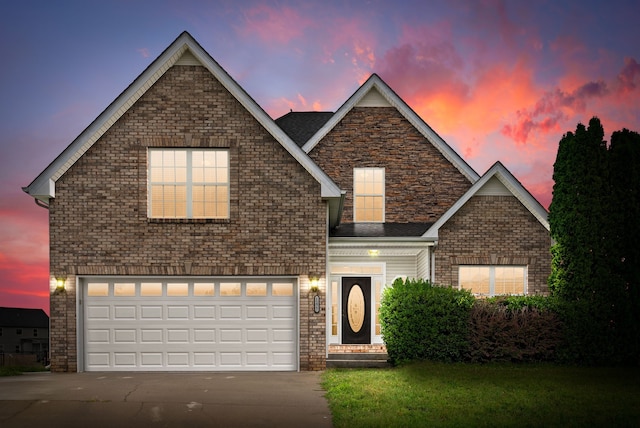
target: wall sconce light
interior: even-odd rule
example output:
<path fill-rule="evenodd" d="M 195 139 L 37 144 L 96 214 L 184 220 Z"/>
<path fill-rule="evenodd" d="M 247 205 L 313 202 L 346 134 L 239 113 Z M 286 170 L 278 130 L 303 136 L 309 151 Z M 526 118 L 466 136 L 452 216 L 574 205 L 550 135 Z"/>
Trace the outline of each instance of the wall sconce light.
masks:
<path fill-rule="evenodd" d="M 56 291 L 64 291 L 65 289 L 65 285 L 66 281 L 65 278 L 56 278 Z"/>
<path fill-rule="evenodd" d="M 319 290 L 319 278 L 316 276 L 309 275 L 310 285 L 310 291 L 314 292 L 318 292 Z"/>
<path fill-rule="evenodd" d="M 378 256 L 380 254 L 380 250 L 376 249 L 369 249 L 368 251 L 368 255 L 374 257 Z"/>

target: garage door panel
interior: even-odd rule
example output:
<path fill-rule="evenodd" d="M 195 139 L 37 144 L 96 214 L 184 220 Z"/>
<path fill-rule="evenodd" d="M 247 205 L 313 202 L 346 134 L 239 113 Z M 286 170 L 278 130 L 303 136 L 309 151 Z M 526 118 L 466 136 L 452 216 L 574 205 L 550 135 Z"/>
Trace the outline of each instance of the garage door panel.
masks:
<path fill-rule="evenodd" d="M 167 305 L 167 319 L 174 320 L 180 319 L 189 320 L 189 306 L 181 306 Z"/>
<path fill-rule="evenodd" d="M 273 319 L 293 320 L 295 316 L 295 311 L 293 305 L 289 305 L 285 306 L 281 305 L 276 305 L 272 307 L 273 313 Z"/>
<path fill-rule="evenodd" d="M 141 343 L 146 344 L 159 344 L 163 343 L 163 329 L 141 329 Z"/>
<path fill-rule="evenodd" d="M 198 367 L 199 366 L 206 366 L 211 367 L 215 366 L 215 352 L 194 352 L 194 366 Z"/>
<path fill-rule="evenodd" d="M 273 329 L 273 337 L 272 341 L 276 343 L 293 343 L 295 340 L 295 333 L 293 329 Z"/>
<path fill-rule="evenodd" d="M 136 306 L 128 306 L 114 305 L 114 320 L 136 320 Z"/>
<path fill-rule="evenodd" d="M 242 330 L 235 328 L 223 328 L 219 330 L 220 334 L 220 344 L 227 344 L 231 343 L 235 344 L 242 343 Z"/>
<path fill-rule="evenodd" d="M 154 306 L 146 305 L 141 305 L 141 320 L 163 320 L 163 310 L 162 312 L 163 307 L 159 305 L 152 305 Z"/>
<path fill-rule="evenodd" d="M 246 319 L 251 320 L 268 320 L 268 306 L 264 305 L 256 306 L 252 305 L 250 306 L 246 306 Z"/>
<path fill-rule="evenodd" d="M 110 306 L 102 305 L 88 305 L 86 311 L 88 320 L 110 320 Z"/>
<path fill-rule="evenodd" d="M 242 320 L 242 306 L 238 305 L 237 306 L 227 305 L 222 305 L 220 308 L 220 320 Z"/>
<path fill-rule="evenodd" d="M 135 368 L 137 365 L 136 353 L 132 352 L 115 352 L 113 356 L 114 356 L 114 366 L 117 368 L 122 368 L 126 367 Z"/>
<path fill-rule="evenodd" d="M 119 329 L 114 329 L 114 341 L 113 339 L 114 344 L 118 344 L 125 343 L 134 344 L 137 342 L 136 337 L 136 330 L 130 329 Z"/>
<path fill-rule="evenodd" d="M 98 368 L 110 368 L 110 354 L 107 352 L 92 352 L 87 355 L 88 359 L 88 363 L 91 367 Z"/>
<path fill-rule="evenodd" d="M 167 343 L 189 343 L 189 329 L 167 329 Z"/>
<path fill-rule="evenodd" d="M 216 338 L 216 329 L 194 329 L 194 343 L 216 343 L 215 336 Z"/>
<path fill-rule="evenodd" d="M 163 367 L 163 352 L 141 352 L 140 355 L 141 367 Z"/>
<path fill-rule="evenodd" d="M 242 365 L 242 352 L 220 352 L 220 366 L 225 367 L 229 367 L 240 368 Z"/>
<path fill-rule="evenodd" d="M 84 281 L 84 366 L 86 370 L 160 371 L 167 370 L 295 370 L 297 366 L 297 296 L 271 296 L 271 283 L 263 279 L 232 282 L 227 279 L 223 282 L 233 285 L 233 296 L 220 295 L 216 279 L 209 280 L 201 288 L 187 281 L 129 280 L 125 281 L 135 290 L 114 295 L 116 280 L 100 279 L 101 289 L 109 291 L 88 296 Z M 141 282 L 147 285 L 149 296 L 141 295 Z M 289 280 L 277 280 L 280 285 L 276 289 L 280 291 L 288 288 L 281 285 Z M 181 285 L 169 294 L 168 284 Z M 239 297 L 237 284 L 241 285 Z"/>
<path fill-rule="evenodd" d="M 189 367 L 189 353 L 185 352 L 167 352 L 167 367 Z"/>
<path fill-rule="evenodd" d="M 216 312 L 216 306 L 213 305 L 209 306 L 196 305 L 194 308 L 194 319 L 200 320 L 201 319 L 205 319 L 214 320 Z"/>
<path fill-rule="evenodd" d="M 86 335 L 86 339 L 88 343 L 110 343 L 110 330 L 106 329 L 91 329 L 93 330 L 88 330 Z"/>

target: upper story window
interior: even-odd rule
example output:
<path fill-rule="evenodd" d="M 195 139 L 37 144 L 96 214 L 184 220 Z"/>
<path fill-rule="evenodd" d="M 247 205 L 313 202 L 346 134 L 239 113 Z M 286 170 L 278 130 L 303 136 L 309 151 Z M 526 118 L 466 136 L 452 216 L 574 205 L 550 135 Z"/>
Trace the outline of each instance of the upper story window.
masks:
<path fill-rule="evenodd" d="M 522 295 L 526 294 L 526 284 L 527 270 L 525 266 L 503 266 L 470 265 L 459 267 L 459 287 L 465 289 L 470 290 L 473 294 L 485 297 L 489 296 L 504 295 Z"/>
<path fill-rule="evenodd" d="M 354 222 L 385 222 L 385 168 L 354 168 Z"/>
<path fill-rule="evenodd" d="M 148 216 L 152 218 L 199 218 L 222 219 L 229 218 L 229 152 L 225 149 L 149 149 Z"/>

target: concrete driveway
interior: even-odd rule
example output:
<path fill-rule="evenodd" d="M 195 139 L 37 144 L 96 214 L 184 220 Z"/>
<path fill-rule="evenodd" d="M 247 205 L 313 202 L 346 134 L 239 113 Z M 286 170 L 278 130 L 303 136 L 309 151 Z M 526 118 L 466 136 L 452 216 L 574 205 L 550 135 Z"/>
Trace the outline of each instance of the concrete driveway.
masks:
<path fill-rule="evenodd" d="M 332 427 L 331 416 L 320 382 L 320 372 L 256 373 L 93 373 L 38 373 L 12 377 L 0 377 L 0 426 L 5 427 L 117 427 L 311 427 Z"/>

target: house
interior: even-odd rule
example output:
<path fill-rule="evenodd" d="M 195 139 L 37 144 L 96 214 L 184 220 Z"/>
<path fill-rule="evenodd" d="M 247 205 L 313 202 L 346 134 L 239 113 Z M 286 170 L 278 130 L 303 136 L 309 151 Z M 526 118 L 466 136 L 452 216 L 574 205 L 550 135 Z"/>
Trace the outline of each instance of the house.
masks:
<path fill-rule="evenodd" d="M 292 112 L 274 121 L 187 32 L 182 34 L 24 190 L 50 212 L 51 363 L 53 371 L 164 370 L 317 370 L 325 368 L 328 353 L 384 351 L 377 312 L 382 291 L 398 277 L 424 277 L 441 284 L 469 288 L 479 294 L 544 294 L 550 267 L 548 214 L 500 162 L 481 177 L 376 75 L 371 76 L 336 112 Z"/>
<path fill-rule="evenodd" d="M 43 362 L 47 360 L 48 356 L 49 334 L 49 318 L 42 309 L 30 309 L 7 307 L 0 307 L 0 354 L 22 355 L 26 354 L 35 355 L 37 360 Z"/>

